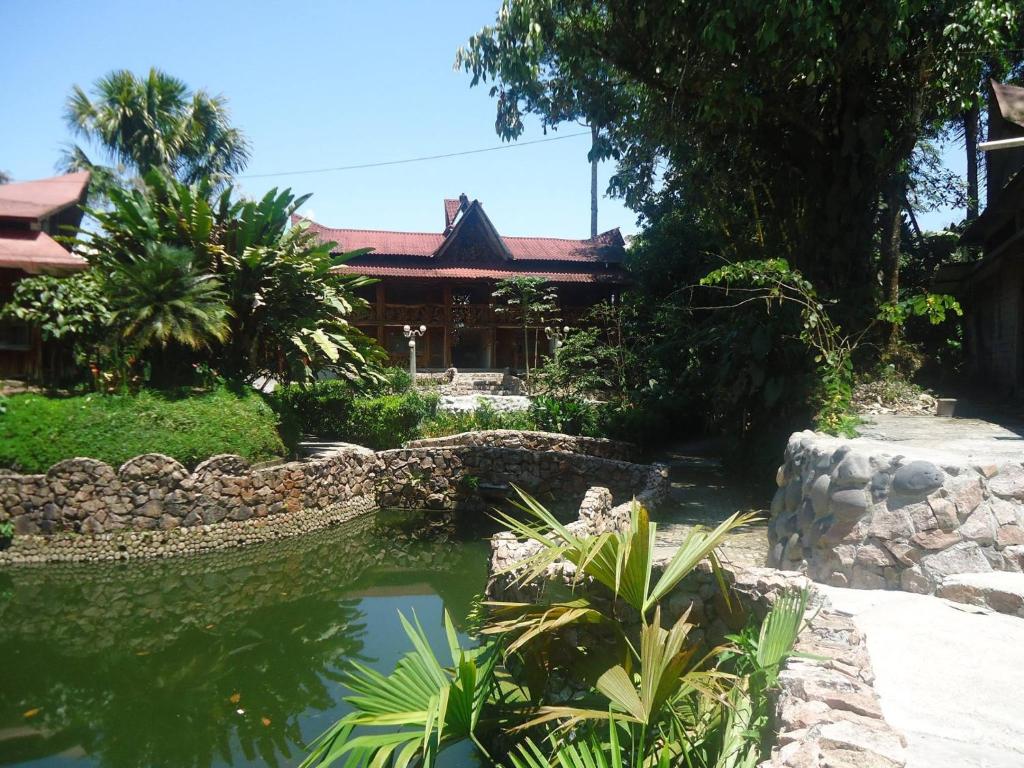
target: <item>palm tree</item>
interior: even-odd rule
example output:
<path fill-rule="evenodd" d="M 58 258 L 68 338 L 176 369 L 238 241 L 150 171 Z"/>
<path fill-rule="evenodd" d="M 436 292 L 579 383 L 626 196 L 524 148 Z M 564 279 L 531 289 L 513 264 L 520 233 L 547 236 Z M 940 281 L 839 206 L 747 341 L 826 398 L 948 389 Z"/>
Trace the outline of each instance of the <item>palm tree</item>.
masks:
<path fill-rule="evenodd" d="M 209 348 L 213 342 L 225 342 L 229 332 L 228 317 L 230 313 L 220 282 L 214 275 L 200 271 L 190 250 L 155 243 L 141 254 L 123 258 L 101 258 L 107 295 L 111 297 L 112 321 L 127 345 L 136 350 L 151 362 L 151 381 L 160 387 L 179 383 L 186 366 L 180 365 L 181 358 Z"/>
<path fill-rule="evenodd" d="M 71 131 L 102 151 L 105 161 L 137 176 L 142 176 L 152 169 L 162 169 L 189 183 L 204 178 L 222 181 L 245 167 L 249 157 L 249 144 L 243 133 L 231 126 L 225 97 L 211 96 L 201 90 L 192 92 L 184 82 L 153 67 L 145 77 L 139 77 L 127 70 L 116 70 L 95 82 L 91 97 L 79 86 L 74 86 L 66 106 L 66 121 Z M 103 168 L 81 147 L 75 144 L 65 154 L 63 165 L 70 170 Z"/>

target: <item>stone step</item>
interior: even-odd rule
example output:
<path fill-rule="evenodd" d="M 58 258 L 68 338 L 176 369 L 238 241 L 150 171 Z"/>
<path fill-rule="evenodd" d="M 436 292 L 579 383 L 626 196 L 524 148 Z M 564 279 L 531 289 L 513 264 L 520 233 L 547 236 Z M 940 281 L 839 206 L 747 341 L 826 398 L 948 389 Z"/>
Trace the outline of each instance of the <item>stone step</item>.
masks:
<path fill-rule="evenodd" d="M 956 574 L 945 577 L 936 591 L 937 596 L 959 603 L 985 607 L 997 612 L 1024 618 L 1024 573 L 1010 572 L 989 572 Z"/>

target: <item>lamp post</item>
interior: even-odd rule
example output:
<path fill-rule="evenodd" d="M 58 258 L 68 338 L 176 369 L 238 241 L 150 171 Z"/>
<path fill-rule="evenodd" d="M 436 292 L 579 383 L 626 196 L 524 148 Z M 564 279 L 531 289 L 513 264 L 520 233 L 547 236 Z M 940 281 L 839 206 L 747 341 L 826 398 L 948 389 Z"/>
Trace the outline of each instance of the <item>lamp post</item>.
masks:
<path fill-rule="evenodd" d="M 560 348 L 570 329 L 567 325 L 560 329 L 548 326 L 544 328 L 545 334 L 551 343 L 551 348 L 556 361 L 557 361 Z"/>
<path fill-rule="evenodd" d="M 412 384 L 415 388 L 416 380 L 416 338 L 423 335 L 427 330 L 425 325 L 420 325 L 418 329 L 411 328 L 408 324 L 403 327 L 403 334 L 408 339 L 409 355 L 409 368 Z"/>

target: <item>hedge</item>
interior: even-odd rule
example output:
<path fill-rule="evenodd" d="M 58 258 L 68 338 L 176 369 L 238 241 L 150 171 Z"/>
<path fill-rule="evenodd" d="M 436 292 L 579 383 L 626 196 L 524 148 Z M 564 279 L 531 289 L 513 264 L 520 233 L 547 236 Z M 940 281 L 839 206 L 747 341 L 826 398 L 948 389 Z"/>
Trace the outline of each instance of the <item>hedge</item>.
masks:
<path fill-rule="evenodd" d="M 337 380 L 325 380 L 309 385 L 290 385 L 279 388 L 272 393 L 270 400 L 280 416 L 287 442 L 292 442 L 297 434 L 328 440 L 336 440 L 353 443 L 379 450 L 398 447 L 404 442 L 419 436 L 421 423 L 436 411 L 437 395 L 430 393 L 421 393 L 411 390 L 395 394 L 364 395 L 356 392 L 345 382 Z"/>
<path fill-rule="evenodd" d="M 45 472 L 52 464 L 71 457 L 89 457 L 102 460 L 116 467 L 133 456 L 152 452 L 166 454 L 191 467 L 214 454 L 231 453 L 240 455 L 251 461 L 267 460 L 284 455 L 285 449 L 277 430 L 277 416 L 259 394 L 254 392 L 234 393 L 223 388 L 208 393 L 174 397 L 145 391 L 130 395 L 90 395 L 56 398 L 32 393 L 8 397 L 6 414 L 0 415 L 0 466 L 27 473 Z"/>

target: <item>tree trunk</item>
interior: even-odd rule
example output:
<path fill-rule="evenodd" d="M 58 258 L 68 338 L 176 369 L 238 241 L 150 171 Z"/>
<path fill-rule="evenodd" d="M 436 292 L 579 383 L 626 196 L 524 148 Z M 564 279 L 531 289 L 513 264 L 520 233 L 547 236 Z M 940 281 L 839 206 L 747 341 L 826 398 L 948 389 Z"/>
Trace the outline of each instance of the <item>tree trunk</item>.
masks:
<path fill-rule="evenodd" d="M 900 257 L 902 214 L 903 202 L 906 194 L 907 176 L 903 172 L 894 174 L 886 186 L 883 198 L 885 209 L 882 220 L 883 224 L 881 235 L 881 253 L 885 279 L 885 301 L 894 304 L 899 301 Z M 889 330 L 887 344 L 889 352 L 893 351 L 899 339 L 900 323 L 893 323 Z"/>
<path fill-rule="evenodd" d="M 598 160 L 596 156 L 599 129 L 595 126 L 591 125 L 592 144 L 591 153 L 591 210 L 590 233 L 591 238 L 595 238 L 598 233 Z"/>
<path fill-rule="evenodd" d="M 966 217 L 969 222 L 979 216 L 979 179 L 978 156 L 979 107 L 976 99 L 970 109 L 964 112 L 962 116 L 964 130 L 967 173 L 967 190 Z"/>

